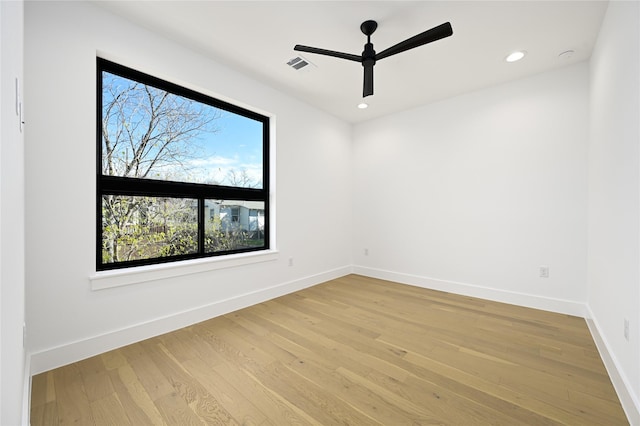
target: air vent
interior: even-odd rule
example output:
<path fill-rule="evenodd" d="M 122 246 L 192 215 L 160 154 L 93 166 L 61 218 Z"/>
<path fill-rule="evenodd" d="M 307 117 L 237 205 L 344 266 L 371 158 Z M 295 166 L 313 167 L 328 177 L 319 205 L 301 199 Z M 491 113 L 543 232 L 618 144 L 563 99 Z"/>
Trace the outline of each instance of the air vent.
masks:
<path fill-rule="evenodd" d="M 306 59 L 300 56 L 298 56 L 286 62 L 288 63 L 286 64 L 298 71 L 302 70 L 307 71 L 315 67 L 316 66 Z"/>

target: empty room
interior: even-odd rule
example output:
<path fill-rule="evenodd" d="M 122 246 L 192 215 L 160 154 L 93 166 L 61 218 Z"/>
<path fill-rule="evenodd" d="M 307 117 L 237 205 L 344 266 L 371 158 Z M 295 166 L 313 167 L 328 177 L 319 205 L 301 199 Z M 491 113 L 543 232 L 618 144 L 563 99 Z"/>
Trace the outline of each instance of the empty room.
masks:
<path fill-rule="evenodd" d="M 1 62 L 0 157 L 0 425 L 56 424 L 107 425 L 168 424 L 318 425 L 497 424 L 640 425 L 640 2 L 628 1 L 0 1 Z"/>

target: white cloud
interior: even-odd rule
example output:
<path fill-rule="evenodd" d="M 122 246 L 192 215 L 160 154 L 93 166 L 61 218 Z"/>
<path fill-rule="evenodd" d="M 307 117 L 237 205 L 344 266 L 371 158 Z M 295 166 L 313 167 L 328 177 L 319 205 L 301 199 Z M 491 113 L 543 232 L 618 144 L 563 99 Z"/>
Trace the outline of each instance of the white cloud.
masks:
<path fill-rule="evenodd" d="M 210 156 L 210 157 L 194 159 L 185 162 L 184 167 L 178 167 L 171 165 L 157 168 L 157 175 L 150 178 L 157 178 L 202 183 L 209 183 L 226 185 L 230 183 L 228 179 L 230 172 L 246 172 L 251 181 L 252 185 L 262 184 L 262 163 L 241 163 L 238 158 L 234 158 L 219 156 Z"/>
<path fill-rule="evenodd" d="M 203 158 L 193 159 L 187 162 L 187 167 L 192 168 L 200 168 L 219 167 L 228 166 L 234 164 L 238 162 L 237 158 L 232 158 L 220 156 L 209 156 L 211 157 Z"/>

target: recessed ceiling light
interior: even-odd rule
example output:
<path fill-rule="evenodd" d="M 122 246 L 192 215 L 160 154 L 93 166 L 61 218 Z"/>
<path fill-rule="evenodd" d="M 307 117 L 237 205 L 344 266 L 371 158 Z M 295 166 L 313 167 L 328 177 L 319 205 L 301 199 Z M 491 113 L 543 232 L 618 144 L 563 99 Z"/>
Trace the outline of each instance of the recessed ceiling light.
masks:
<path fill-rule="evenodd" d="M 363 102 L 363 103 L 358 104 L 357 107 L 360 109 L 364 109 L 368 108 L 368 104 Z"/>
<path fill-rule="evenodd" d="M 515 62 L 521 60 L 526 55 L 526 51 L 514 51 L 505 58 L 506 63 L 507 62 Z"/>

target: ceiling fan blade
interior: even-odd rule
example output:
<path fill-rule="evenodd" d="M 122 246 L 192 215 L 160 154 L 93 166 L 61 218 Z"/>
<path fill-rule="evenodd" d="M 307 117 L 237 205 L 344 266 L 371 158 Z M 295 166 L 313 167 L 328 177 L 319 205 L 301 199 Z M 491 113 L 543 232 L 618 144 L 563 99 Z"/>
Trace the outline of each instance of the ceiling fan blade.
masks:
<path fill-rule="evenodd" d="M 368 96 L 373 95 L 373 63 L 364 65 L 364 75 L 363 94 L 363 98 Z"/>
<path fill-rule="evenodd" d="M 382 51 L 376 55 L 375 59 L 379 60 L 420 46 L 429 43 L 451 36 L 453 32 L 450 22 L 442 24 L 399 43 L 387 49 Z"/>
<path fill-rule="evenodd" d="M 361 56 L 352 54 L 345 53 L 329 50 L 300 45 L 296 45 L 294 48 L 295 51 L 299 51 L 329 56 L 335 57 L 348 60 L 359 62 L 362 60 Z"/>

